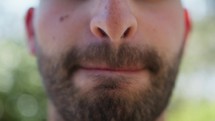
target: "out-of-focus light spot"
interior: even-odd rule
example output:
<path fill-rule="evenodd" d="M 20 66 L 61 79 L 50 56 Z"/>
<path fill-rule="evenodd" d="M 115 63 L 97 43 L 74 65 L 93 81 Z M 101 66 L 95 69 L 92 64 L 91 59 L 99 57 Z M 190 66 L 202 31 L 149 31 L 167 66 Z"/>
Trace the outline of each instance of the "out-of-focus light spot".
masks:
<path fill-rule="evenodd" d="M 0 77 L 1 77 L 0 82 L 0 92 L 4 93 L 8 93 L 11 89 L 13 87 L 14 81 L 12 77 L 8 72 L 0 70 L 0 74 L 1 72 Z"/>
<path fill-rule="evenodd" d="M 0 121 L 2 117 L 4 112 L 4 106 L 1 100 L 0 101 Z"/>
<path fill-rule="evenodd" d="M 38 103 L 34 97 L 30 95 L 22 94 L 24 95 L 22 95 L 18 98 L 17 105 L 18 110 L 23 116 L 27 117 L 31 117 L 35 116 L 38 112 Z"/>
<path fill-rule="evenodd" d="M 3 47 L 4 43 L 3 43 L 1 47 L 1 50 L 4 52 L 0 52 L 1 55 L 0 58 L 1 67 L 3 67 L 7 70 L 10 71 L 17 67 L 18 66 L 20 61 L 20 57 L 18 56 L 17 55 L 15 46 L 4 44 L 6 45 L 4 46 Z"/>
<path fill-rule="evenodd" d="M 1 54 L 0 59 L 0 66 L 1 64 L 0 73 L 0 92 L 6 93 L 10 91 L 14 83 L 13 75 L 13 71 L 19 64 L 19 60 L 20 62 L 19 56 L 15 56 L 15 54 L 18 54 L 13 51 L 15 51 L 12 47 L 2 44 L 1 47 L 0 56 Z"/>

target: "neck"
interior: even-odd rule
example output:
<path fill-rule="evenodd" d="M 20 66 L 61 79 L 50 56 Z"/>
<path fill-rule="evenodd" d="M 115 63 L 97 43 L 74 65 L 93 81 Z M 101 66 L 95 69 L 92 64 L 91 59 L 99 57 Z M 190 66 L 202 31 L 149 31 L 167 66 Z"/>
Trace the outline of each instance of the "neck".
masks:
<path fill-rule="evenodd" d="M 60 116 L 51 102 L 49 102 L 48 105 L 48 121 L 64 121 Z M 164 113 L 155 121 L 165 121 L 165 113 Z"/>

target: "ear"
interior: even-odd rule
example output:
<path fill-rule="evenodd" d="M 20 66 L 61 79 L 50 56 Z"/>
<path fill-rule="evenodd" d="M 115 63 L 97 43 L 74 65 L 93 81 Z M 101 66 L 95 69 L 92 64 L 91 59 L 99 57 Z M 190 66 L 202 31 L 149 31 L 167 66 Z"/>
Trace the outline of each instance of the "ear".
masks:
<path fill-rule="evenodd" d="M 35 12 L 34 8 L 29 8 L 26 14 L 25 19 L 25 27 L 27 35 L 27 39 L 28 47 L 30 51 L 34 56 L 35 54 L 36 47 L 35 43 L 36 39 L 35 36 L 35 32 L 33 24 L 34 16 L 34 12 Z"/>
<path fill-rule="evenodd" d="M 190 17 L 188 12 L 187 9 L 184 9 L 184 13 L 185 27 L 185 32 L 184 39 L 186 40 L 191 30 L 192 26 Z"/>

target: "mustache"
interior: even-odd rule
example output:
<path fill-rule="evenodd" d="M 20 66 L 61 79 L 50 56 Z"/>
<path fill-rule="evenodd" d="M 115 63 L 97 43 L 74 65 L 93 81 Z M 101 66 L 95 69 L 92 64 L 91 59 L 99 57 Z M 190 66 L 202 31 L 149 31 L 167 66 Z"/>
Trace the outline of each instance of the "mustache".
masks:
<path fill-rule="evenodd" d="M 148 69 L 151 73 L 155 74 L 159 72 L 159 71 L 162 67 L 163 63 L 161 58 L 158 54 L 158 52 L 154 49 L 146 46 L 141 48 L 129 46 L 128 44 L 121 44 L 117 49 L 107 43 L 91 43 L 93 44 L 89 44 L 86 48 L 82 48 L 74 47 L 72 48 L 64 55 L 62 64 L 65 69 L 66 67 L 68 71 L 69 70 L 73 71 L 76 69 L 80 68 L 81 64 L 81 63 L 90 62 L 95 64 L 99 64 L 104 63 L 111 68 L 136 67 L 140 67 L 146 69 Z"/>

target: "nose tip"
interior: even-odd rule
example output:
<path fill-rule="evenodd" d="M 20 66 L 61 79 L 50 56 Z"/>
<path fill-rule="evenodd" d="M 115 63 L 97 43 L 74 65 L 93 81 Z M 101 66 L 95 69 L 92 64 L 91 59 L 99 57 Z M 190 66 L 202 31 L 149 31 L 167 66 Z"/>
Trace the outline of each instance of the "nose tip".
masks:
<path fill-rule="evenodd" d="M 130 9 L 125 6 L 119 5 L 113 4 L 115 5 L 110 5 L 107 7 L 106 5 L 105 9 L 99 10 L 99 12 L 91 19 L 90 26 L 91 32 L 98 38 L 107 38 L 111 40 L 112 41 L 118 41 L 131 37 L 136 31 L 137 27 L 137 23 L 136 19 L 129 10 Z"/>
<path fill-rule="evenodd" d="M 90 27 L 92 32 L 96 37 L 101 38 L 107 38 L 113 40 L 123 39 L 128 38 L 134 34 L 136 29 L 135 25 L 125 26 L 127 25 L 118 25 L 111 27 L 111 25 L 100 25 L 96 22 L 91 22 L 91 27 Z M 123 24 L 122 22 L 121 24 Z"/>

